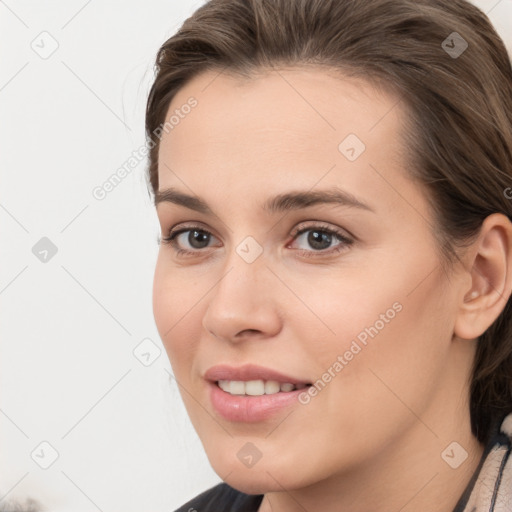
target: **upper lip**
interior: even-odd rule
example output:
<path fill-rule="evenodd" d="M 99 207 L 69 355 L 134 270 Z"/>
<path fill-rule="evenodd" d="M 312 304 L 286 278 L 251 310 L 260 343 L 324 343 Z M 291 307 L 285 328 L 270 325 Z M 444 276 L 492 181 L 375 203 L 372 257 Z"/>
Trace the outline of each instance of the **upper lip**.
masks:
<path fill-rule="evenodd" d="M 303 384 L 309 384 L 308 381 L 289 376 L 269 368 L 264 367 L 251 364 L 247 364 L 242 366 L 236 367 L 225 365 L 217 365 L 210 368 L 205 372 L 204 379 L 215 382 L 219 380 L 240 381 L 256 380 L 275 381 L 280 383 Z"/>

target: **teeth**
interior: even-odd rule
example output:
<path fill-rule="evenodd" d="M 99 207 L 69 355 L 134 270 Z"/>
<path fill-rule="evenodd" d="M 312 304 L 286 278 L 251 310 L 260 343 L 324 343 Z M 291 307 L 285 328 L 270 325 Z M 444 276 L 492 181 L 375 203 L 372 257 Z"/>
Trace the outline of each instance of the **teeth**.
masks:
<path fill-rule="evenodd" d="M 239 395 L 245 394 L 245 386 L 243 382 L 239 381 L 232 381 L 230 384 L 230 391 L 232 394 Z"/>
<path fill-rule="evenodd" d="M 280 384 L 276 381 L 266 381 L 264 386 L 265 392 L 265 394 L 274 394 L 280 391 Z"/>
<path fill-rule="evenodd" d="M 219 387 L 224 391 L 234 395 L 241 395 L 260 396 L 266 394 L 274 394 L 280 392 L 289 392 L 295 389 L 301 389 L 307 386 L 304 384 L 300 384 L 296 386 L 290 383 L 280 383 L 276 381 L 250 380 L 252 381 L 237 381 L 219 380 L 218 383 Z"/>
<path fill-rule="evenodd" d="M 265 393 L 265 389 L 264 382 L 261 380 L 252 380 L 254 381 L 249 381 L 245 383 L 245 394 L 247 394 L 253 396 L 257 396 L 262 395 Z M 242 384 L 242 388 L 243 390 L 244 383 L 240 382 Z"/>

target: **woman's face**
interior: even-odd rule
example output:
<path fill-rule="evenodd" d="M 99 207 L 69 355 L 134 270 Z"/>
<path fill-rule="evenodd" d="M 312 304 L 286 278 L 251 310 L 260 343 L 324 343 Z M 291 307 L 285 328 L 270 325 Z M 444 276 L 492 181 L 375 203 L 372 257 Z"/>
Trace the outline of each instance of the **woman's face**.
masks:
<path fill-rule="evenodd" d="M 398 453 L 408 443 L 430 436 L 426 426 L 441 434 L 449 406 L 461 397 L 461 369 L 473 355 L 452 340 L 459 286 L 442 271 L 429 223 L 433 223 L 422 188 L 408 179 L 406 163 L 401 154 L 400 131 L 404 113 L 400 99 L 360 83 L 317 70 L 293 68 L 244 80 L 212 71 L 199 75 L 177 93 L 165 118 L 180 117 L 162 137 L 159 158 L 159 202 L 156 206 L 163 237 L 180 230 L 173 243 L 161 243 L 154 280 L 153 313 L 186 407 L 215 472 L 228 483 L 248 493 L 297 488 L 368 465 L 380 455 Z M 236 368 L 251 364 L 278 372 L 293 382 L 317 385 L 274 395 L 275 385 L 256 382 L 245 388 L 233 383 L 232 393 L 270 391 L 264 397 L 233 395 L 207 379 L 206 371 L 219 364 Z M 257 380 L 266 374 L 213 374 L 215 380 Z M 197 209 L 165 191 L 169 189 L 198 199 L 209 208 Z M 340 199 L 329 203 L 320 194 L 333 198 L 336 191 Z M 440 434 L 439 453 L 447 444 Z"/>

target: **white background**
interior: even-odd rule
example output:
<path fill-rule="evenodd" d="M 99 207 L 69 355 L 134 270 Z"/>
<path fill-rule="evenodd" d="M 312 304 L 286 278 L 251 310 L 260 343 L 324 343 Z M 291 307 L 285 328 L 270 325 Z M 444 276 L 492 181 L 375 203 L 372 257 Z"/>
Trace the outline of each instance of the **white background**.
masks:
<path fill-rule="evenodd" d="M 198 0 L 163 1 L 111 0 L 26 1 L 0 0 L 0 46 L 3 55 L 0 70 L 0 124 L 1 150 L 0 227 L 1 231 L 0 300 L 1 307 L 0 338 L 0 498 L 36 498 L 51 511 L 169 512 L 220 480 L 211 469 L 169 373 L 171 369 L 154 324 L 151 293 L 159 227 L 145 183 L 146 160 L 141 162 L 103 201 L 92 196 L 93 188 L 100 186 L 144 144 L 144 111 L 156 50 L 202 2 Z M 482 0 L 475 3 L 488 14 L 508 47 L 512 49 L 512 0 Z M 57 247 L 57 253 L 44 264 L 32 252 L 33 246 L 45 236 Z M 132 352 L 147 337 L 152 357 L 162 353 L 150 366 L 143 365 Z M 51 48 L 52 43 L 59 46 L 49 58 L 41 58 L 30 45 Z M 47 470 L 37 465 L 51 462 L 52 448 L 59 456 Z"/>

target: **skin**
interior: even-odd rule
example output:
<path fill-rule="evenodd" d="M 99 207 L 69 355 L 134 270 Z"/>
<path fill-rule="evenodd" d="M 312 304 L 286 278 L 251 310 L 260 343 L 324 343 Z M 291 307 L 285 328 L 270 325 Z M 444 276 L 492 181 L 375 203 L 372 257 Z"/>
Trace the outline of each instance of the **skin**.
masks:
<path fill-rule="evenodd" d="M 190 256 L 179 256 L 170 244 L 161 243 L 154 277 L 153 314 L 189 415 L 214 470 L 226 483 L 248 494 L 265 494 L 259 512 L 316 512 L 421 511 L 451 512 L 476 468 L 484 448 L 471 433 L 468 401 L 471 366 L 478 336 L 498 317 L 511 293 L 511 225 L 507 218 L 496 213 L 487 219 L 477 240 L 461 256 L 461 263 L 445 274 L 430 226 L 433 222 L 422 187 L 409 179 L 399 136 L 407 111 L 390 92 L 317 68 L 291 68 L 269 71 L 246 80 L 213 70 L 197 76 L 176 94 L 166 118 L 194 95 L 199 105 L 162 138 L 159 156 L 159 191 L 171 187 L 206 200 L 215 215 L 207 215 L 170 202 L 158 203 L 157 212 L 163 238 L 171 229 L 198 226 L 212 235 L 201 244 L 191 245 L 188 232 L 179 237 L 179 248 L 197 251 Z M 318 380 L 365 328 L 371 326 L 397 301 L 403 308 L 307 405 L 297 404 L 267 421 L 251 424 L 225 421 L 212 407 L 203 376 L 208 367 L 224 363 L 235 366 L 251 362 L 312 382 Z M 283 192 L 328 189 L 335 186 L 349 192 L 371 207 L 373 211 L 325 203 L 287 212 L 265 213 L 260 206 L 270 197 Z M 292 232 L 299 224 L 312 230 L 319 225 L 343 232 L 354 243 L 341 245 L 336 236 L 319 247 L 311 244 L 311 231 L 295 237 Z M 351 163 L 337 147 L 351 132 L 366 144 L 366 150 Z M 235 248 L 251 235 L 264 251 L 252 264 L 240 257 Z M 469 455 L 457 469 L 452 469 L 440 455 L 455 440 Z M 245 442 L 252 442 L 263 456 L 249 469 L 236 456 Z"/>

